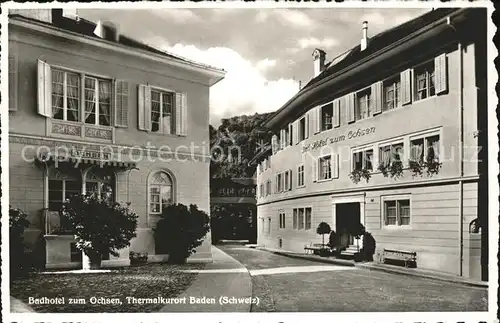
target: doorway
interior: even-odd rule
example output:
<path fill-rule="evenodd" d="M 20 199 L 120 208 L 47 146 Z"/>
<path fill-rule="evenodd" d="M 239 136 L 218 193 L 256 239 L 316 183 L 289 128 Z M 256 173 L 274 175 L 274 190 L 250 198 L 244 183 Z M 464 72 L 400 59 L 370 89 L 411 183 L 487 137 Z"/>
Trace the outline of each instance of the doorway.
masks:
<path fill-rule="evenodd" d="M 336 204 L 335 217 L 336 228 L 335 229 L 337 234 L 339 247 L 347 247 L 354 243 L 354 237 L 352 233 L 360 222 L 360 215 L 361 215 L 359 202 L 355 202 L 351 203 L 342 203 Z"/>

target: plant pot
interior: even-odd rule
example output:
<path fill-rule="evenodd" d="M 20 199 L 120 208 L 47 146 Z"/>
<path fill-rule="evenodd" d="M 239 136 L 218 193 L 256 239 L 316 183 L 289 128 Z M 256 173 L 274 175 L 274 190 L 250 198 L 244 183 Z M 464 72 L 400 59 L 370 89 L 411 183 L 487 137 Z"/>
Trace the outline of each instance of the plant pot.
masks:
<path fill-rule="evenodd" d="M 101 268 L 102 258 L 100 254 L 99 253 L 91 252 L 85 253 L 87 252 L 83 252 L 82 255 L 82 269 L 85 270 L 90 270 L 99 269 Z"/>

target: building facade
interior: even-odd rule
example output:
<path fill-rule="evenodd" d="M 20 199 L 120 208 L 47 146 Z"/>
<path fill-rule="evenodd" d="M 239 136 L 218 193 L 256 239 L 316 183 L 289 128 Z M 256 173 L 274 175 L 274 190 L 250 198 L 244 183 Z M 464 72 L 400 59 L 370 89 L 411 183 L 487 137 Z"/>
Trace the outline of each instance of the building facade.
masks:
<path fill-rule="evenodd" d="M 487 280 L 488 224 L 487 170 L 486 21 L 486 9 L 437 9 L 373 37 L 367 37 L 367 22 L 363 24 L 361 44 L 326 64 L 324 51 L 316 50 L 313 55 L 315 77 L 265 122 L 275 133 L 269 153 L 258 154 L 254 161 L 258 164 L 258 244 L 303 253 L 304 246 L 321 242 L 321 236 L 315 233 L 319 222 L 327 222 L 340 238 L 340 243 L 346 247 L 353 243 L 352 227 L 359 222 L 375 237 L 377 255 L 388 249 L 417 252 L 417 267 Z M 473 35 L 468 33 L 467 28 L 473 24 L 479 29 Z"/>
<path fill-rule="evenodd" d="M 129 251 L 148 253 L 150 261 L 163 261 L 167 256 L 156 253 L 152 231 L 163 209 L 170 203 L 195 204 L 209 214 L 210 199 L 209 178 L 209 88 L 224 77 L 223 71 L 174 56 L 148 46 L 125 36 L 110 22 L 94 23 L 78 17 L 74 12 L 58 9 L 38 10 L 11 10 L 9 18 L 9 179 L 10 206 L 25 210 L 32 225 L 25 232 L 25 240 L 47 268 L 80 267 L 81 253 L 75 248 L 74 237 L 57 213 L 66 197 L 74 193 L 97 192 L 115 202 L 130 202 L 138 217 L 137 237 L 133 239 L 129 248 L 120 250 L 120 257 L 104 256 L 103 266 L 128 265 Z M 210 238 L 209 234 L 191 260 L 211 261 Z"/>

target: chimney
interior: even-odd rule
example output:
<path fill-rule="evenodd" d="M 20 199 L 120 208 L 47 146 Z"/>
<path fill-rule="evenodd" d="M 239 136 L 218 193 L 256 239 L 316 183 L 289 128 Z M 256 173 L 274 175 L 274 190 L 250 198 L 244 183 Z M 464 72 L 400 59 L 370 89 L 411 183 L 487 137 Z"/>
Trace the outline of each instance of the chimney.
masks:
<path fill-rule="evenodd" d="M 369 22 L 365 21 L 363 23 L 362 32 L 361 47 L 361 51 L 365 50 L 367 47 L 369 40 L 367 35 L 368 23 Z"/>
<path fill-rule="evenodd" d="M 94 34 L 101 38 L 111 41 L 113 41 L 117 42 L 119 39 L 119 35 L 117 26 L 113 23 L 109 21 L 98 21 L 98 22 L 94 31 Z"/>
<path fill-rule="evenodd" d="M 62 16 L 64 17 L 78 21 L 80 19 L 77 12 L 77 9 L 62 9 Z"/>
<path fill-rule="evenodd" d="M 314 72 L 314 77 L 318 76 L 324 69 L 325 67 L 325 60 L 326 54 L 323 50 L 319 49 L 315 49 L 312 56 L 313 56 Z"/>

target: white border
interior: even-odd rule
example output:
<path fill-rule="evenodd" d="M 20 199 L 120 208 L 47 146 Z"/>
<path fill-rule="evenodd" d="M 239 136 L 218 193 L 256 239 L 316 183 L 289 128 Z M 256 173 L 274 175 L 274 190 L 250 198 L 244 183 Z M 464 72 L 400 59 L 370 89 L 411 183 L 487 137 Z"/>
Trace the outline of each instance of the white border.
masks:
<path fill-rule="evenodd" d="M 495 320 L 497 308 L 498 273 L 497 269 L 498 233 L 498 206 L 499 185 L 497 177 L 500 168 L 497 162 L 498 151 L 496 106 L 498 99 L 495 91 L 498 75 L 494 68 L 488 68 L 488 92 L 489 180 L 489 203 L 490 227 L 489 260 L 490 266 L 488 300 L 489 312 L 440 312 L 424 313 L 420 312 L 392 313 L 333 313 L 336 322 L 369 321 L 412 322 L 416 321 L 477 322 L 481 320 L 490 322 Z M 7 217 L 3 216 L 2 221 L 2 269 L 2 316 L 6 321 L 29 322 L 49 320 L 55 322 L 64 320 L 91 321 L 95 322 L 111 320 L 119 318 L 121 322 L 162 322 L 171 319 L 185 320 L 187 315 L 190 319 L 207 322 L 301 322 L 312 319 L 324 319 L 330 316 L 325 313 L 254 313 L 250 315 L 241 313 L 191 313 L 187 314 L 175 313 L 150 313 L 146 315 L 139 313 L 129 313 L 122 315 L 105 313 L 93 314 L 10 314 L 8 257 L 9 251 L 7 239 L 8 233 Z M 149 2 L 123 2 L 118 5 L 124 9 L 169 8 L 269 8 L 392 8 L 404 6 L 409 8 L 474 7 L 488 7 L 488 41 L 489 39 L 488 56 L 491 64 L 498 53 L 491 41 L 495 31 L 495 27 L 491 20 L 493 5 L 488 1 L 480 1 L 470 2 L 462 1 L 442 3 L 437 1 L 427 2 L 417 2 L 381 1 L 366 3 L 346 1 L 342 3 L 328 2 L 278 2 L 272 1 L 250 2 L 213 2 L 186 2 L 182 3 L 172 2 L 153 3 Z M 1 175 L 2 191 L 2 215 L 8 214 L 9 190 L 8 165 L 8 133 L 9 125 L 7 108 L 3 99 L 0 111 L 2 120 L 1 146 L 4 152 L 1 164 L 3 171 Z M 0 18 L 2 49 L 8 48 L 7 31 L 7 12 L 9 8 L 17 9 L 28 8 L 47 8 L 55 5 L 38 3 L 11 3 L 2 4 L 2 14 Z M 71 8 L 76 6 L 83 9 L 113 9 L 118 4 L 101 2 L 87 3 L 74 3 L 57 3 L 58 7 Z M 1 89 L 4 98 L 8 98 L 8 77 L 2 77 Z M 3 71 L 7 71 L 8 61 L 2 54 L 1 66 Z"/>

